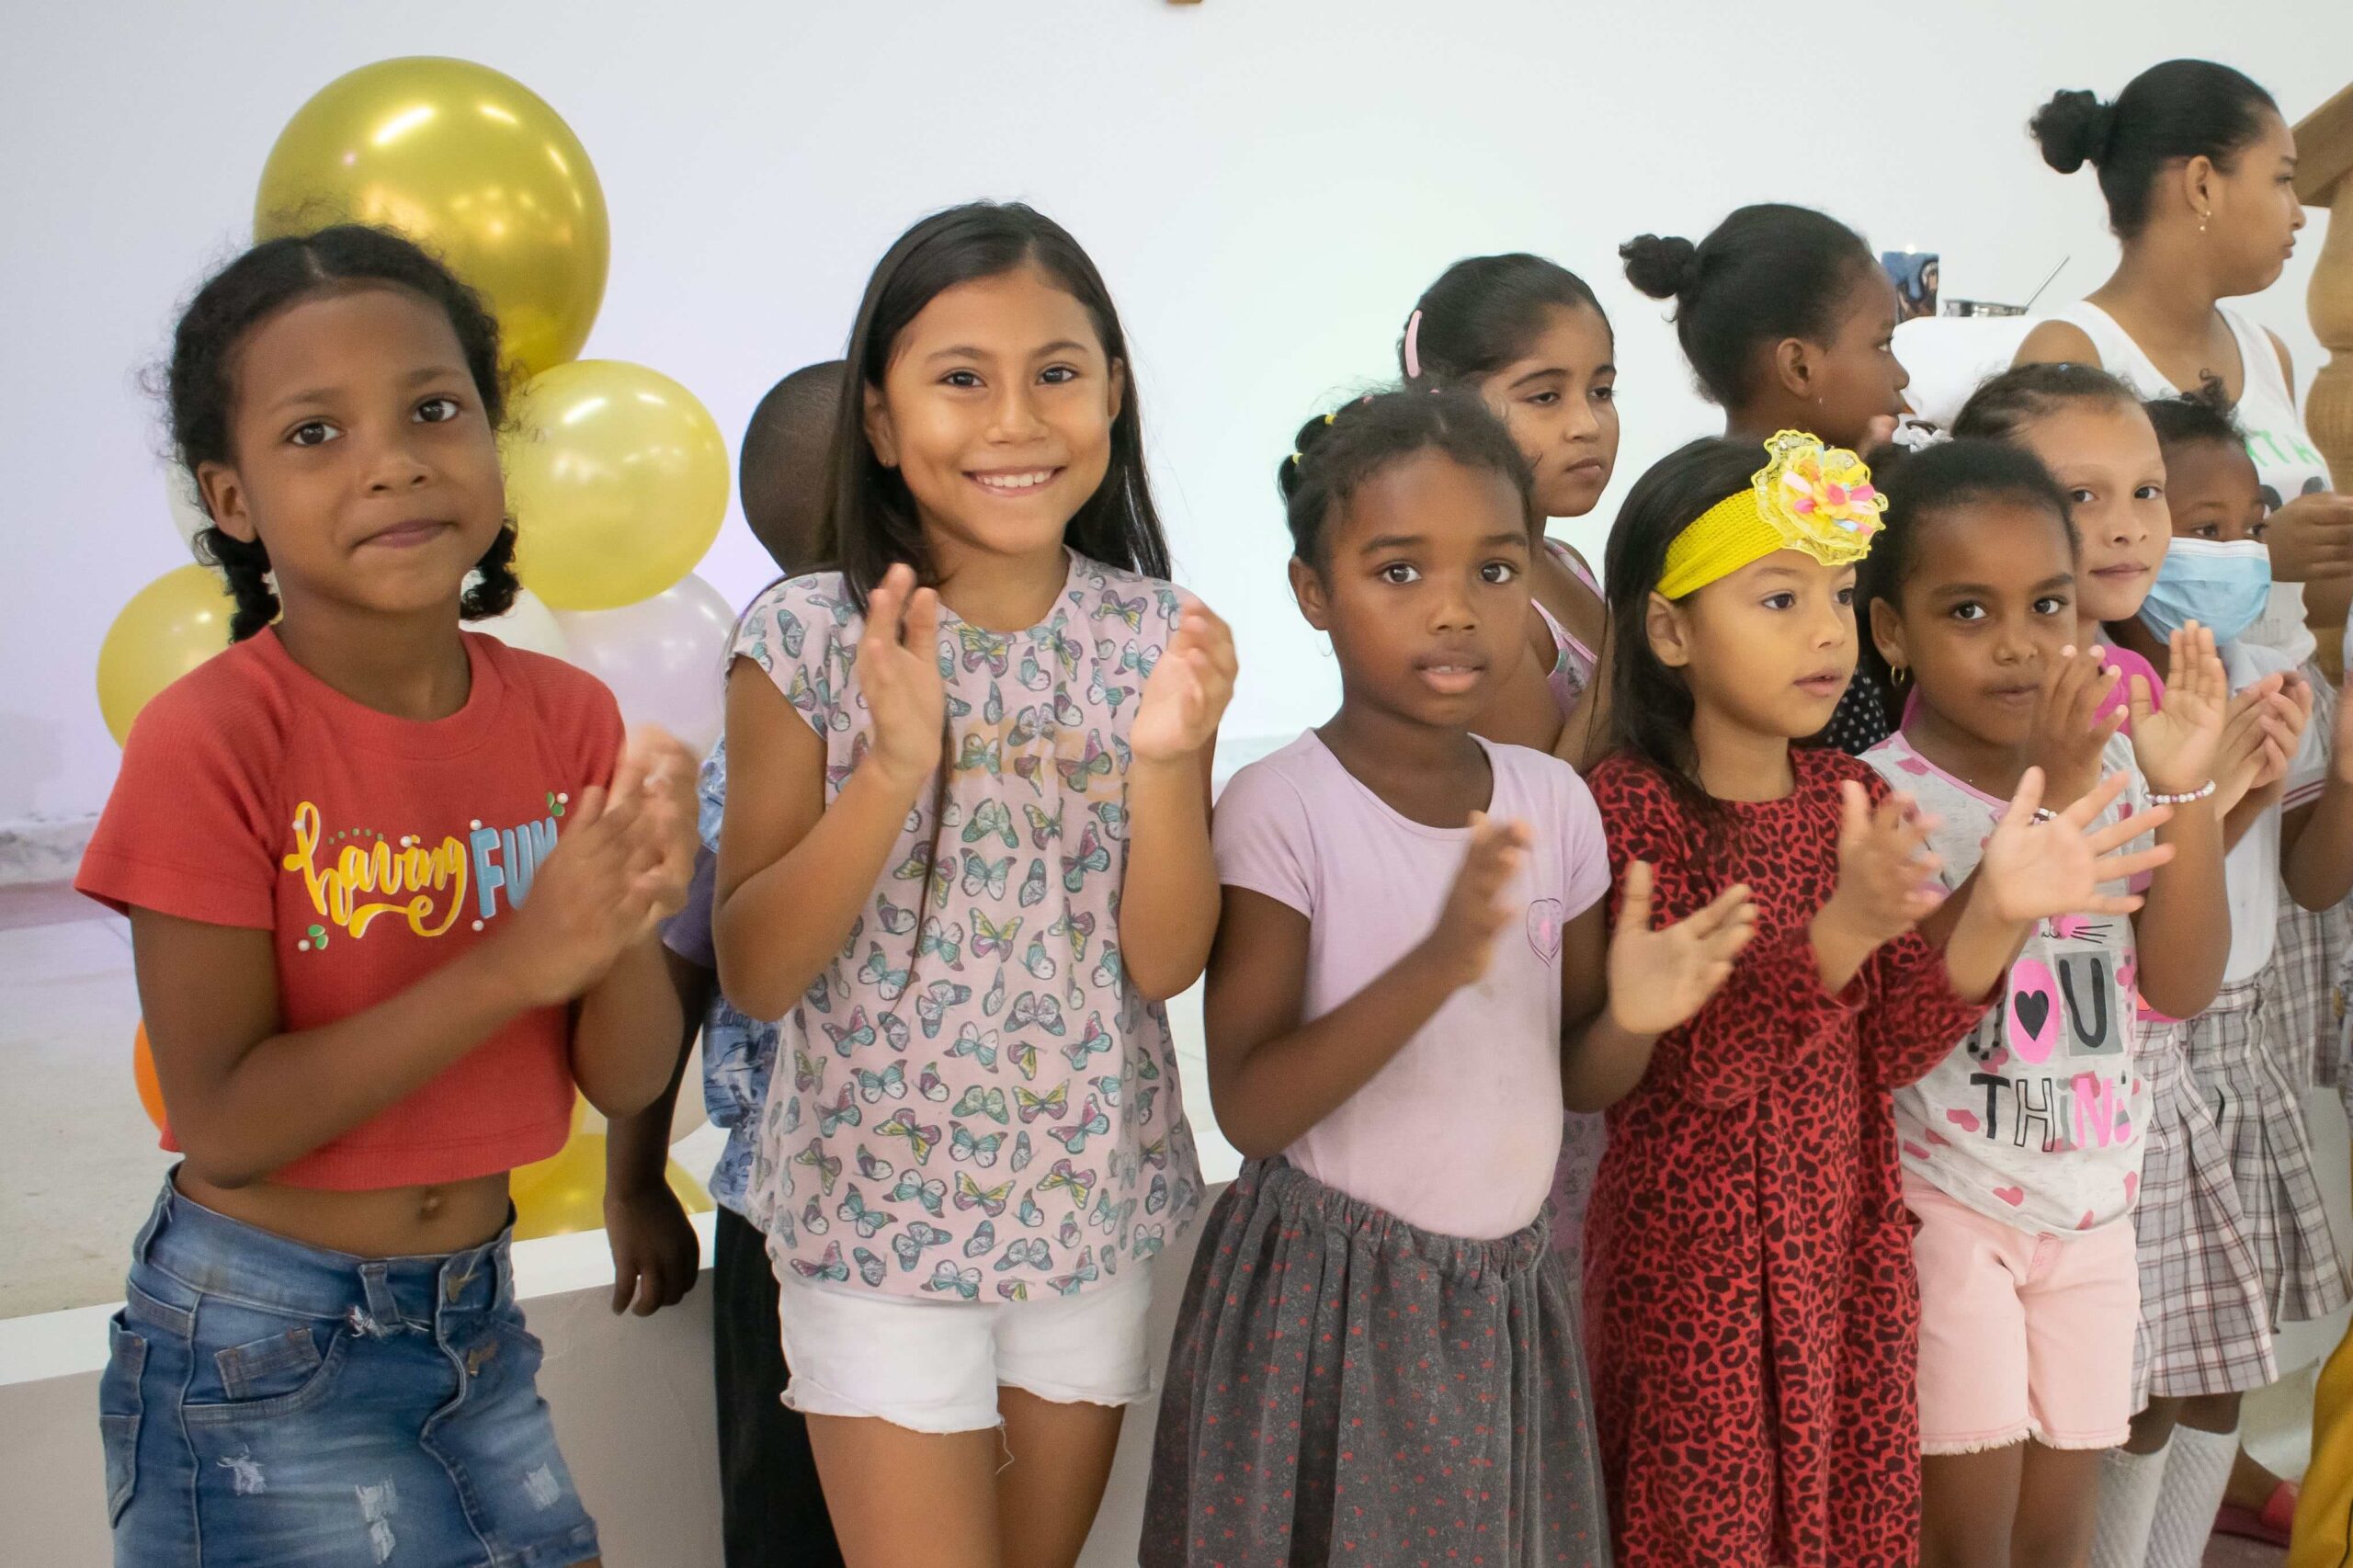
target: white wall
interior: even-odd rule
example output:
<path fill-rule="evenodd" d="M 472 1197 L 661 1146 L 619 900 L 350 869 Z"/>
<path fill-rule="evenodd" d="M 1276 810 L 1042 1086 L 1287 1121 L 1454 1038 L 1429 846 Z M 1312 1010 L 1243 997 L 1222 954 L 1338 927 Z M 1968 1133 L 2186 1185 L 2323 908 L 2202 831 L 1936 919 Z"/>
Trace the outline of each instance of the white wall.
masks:
<path fill-rule="evenodd" d="M 0 634 L 0 822 L 95 812 L 118 763 L 91 694 L 95 650 L 132 590 L 184 557 L 165 511 L 154 413 L 134 378 L 159 357 L 176 301 L 244 236 L 258 166 L 282 121 L 313 89 L 349 67 L 397 53 L 458 53 L 517 74 L 571 120 L 604 177 L 614 236 L 610 287 L 589 353 L 646 361 L 695 388 L 732 435 L 778 374 L 835 352 L 871 261 L 914 215 L 977 194 L 1033 199 L 1089 245 L 1124 308 L 1182 574 L 1237 623 L 1246 670 L 1230 725 L 1240 735 L 1285 731 L 1321 716 L 1333 679 L 1287 599 L 1271 476 L 1296 424 L 1346 387 L 1385 374 L 1410 301 L 1446 262 L 1480 250 L 1535 248 L 1587 275 L 1619 324 L 1626 443 L 1619 490 L 1649 459 L 1709 426 L 1655 308 L 1612 270 L 1614 244 L 1643 229 L 1698 233 L 1738 202 L 1778 198 L 1825 206 L 1884 247 L 1941 250 L 1948 295 L 2020 299 L 2066 257 L 2052 300 L 2084 292 L 2111 257 L 2092 179 L 2045 171 L 2021 131 L 2029 109 L 2055 86 L 2115 87 L 2162 54 L 2204 53 L 2245 67 L 2301 115 L 2353 71 L 2353 6 L 2304 0 L 2110 0 L 2061 6 L 2026 0 L 1923 8 L 1829 0 L 1799 13 L 1728 1 L 1595 5 L 1586 0 L 1216 0 L 1184 7 L 1149 0 L 779 0 L 665 6 L 606 0 L 369 5 L 13 0 L 0 93 L 1 534 L 12 548 Z M 755 541 L 733 520 L 703 571 L 739 599 L 770 574 Z M 2281 286 L 2255 308 L 2313 366 L 2301 298 L 2316 233 Z M 1597 542 L 1616 497 L 1570 537 Z"/>

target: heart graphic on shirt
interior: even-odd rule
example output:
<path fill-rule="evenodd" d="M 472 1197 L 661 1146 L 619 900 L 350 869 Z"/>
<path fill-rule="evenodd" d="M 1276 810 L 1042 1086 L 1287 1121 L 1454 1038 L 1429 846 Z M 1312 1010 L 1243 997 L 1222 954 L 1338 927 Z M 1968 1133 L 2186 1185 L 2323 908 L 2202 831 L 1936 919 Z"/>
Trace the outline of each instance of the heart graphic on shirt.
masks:
<path fill-rule="evenodd" d="M 2137 963 L 2135 958 L 2128 957 L 2120 961 L 2116 972 L 2118 984 L 2121 993 L 2127 996 L 2138 998 L 2133 985 L 2137 975 Z"/>
<path fill-rule="evenodd" d="M 2016 1187 L 1993 1188 L 1994 1196 L 2014 1208 L 2022 1205 L 2025 1195 L 2023 1189 Z"/>
<path fill-rule="evenodd" d="M 1938 1133 L 1933 1131 L 1927 1131 L 1925 1135 L 1927 1142 L 1932 1146 L 1944 1147 L 1951 1147 L 1949 1141 Z"/>
<path fill-rule="evenodd" d="M 1987 1054 L 1984 1063 L 1988 1070 L 1998 1071 L 2010 1061 L 2010 1053 L 2006 1047 L 1995 1047 Z"/>
<path fill-rule="evenodd" d="M 1561 900 L 1547 897 L 1531 901 L 1527 909 L 1526 926 L 1529 944 L 1540 959 L 1549 963 L 1559 956 L 1563 940 L 1564 905 Z"/>
<path fill-rule="evenodd" d="M 2010 1000 L 2007 1043 L 2017 1056 L 2029 1063 L 2039 1064 L 2047 1060 L 2058 1045 L 2060 1034 L 2057 983 L 2049 967 L 2033 959 L 2022 959 L 2013 967 L 2009 980 Z"/>
<path fill-rule="evenodd" d="M 1964 1109 L 1956 1108 L 1946 1111 L 1948 1120 L 1961 1128 L 1965 1131 L 1973 1133 L 1980 1130 L 1981 1123 L 1979 1118 L 1973 1113 Z"/>

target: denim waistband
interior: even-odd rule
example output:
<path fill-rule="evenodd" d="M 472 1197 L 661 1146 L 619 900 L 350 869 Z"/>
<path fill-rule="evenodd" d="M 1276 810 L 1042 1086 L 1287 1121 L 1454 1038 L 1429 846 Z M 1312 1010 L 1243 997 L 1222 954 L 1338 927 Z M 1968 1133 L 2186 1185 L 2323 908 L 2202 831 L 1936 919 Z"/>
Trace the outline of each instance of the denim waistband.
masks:
<path fill-rule="evenodd" d="M 475 1247 L 446 1255 L 370 1258 L 320 1248 L 233 1219 L 189 1199 L 168 1176 L 133 1245 L 134 1286 L 140 1267 L 154 1269 L 199 1293 L 299 1316 L 324 1318 L 364 1316 L 388 1327 L 402 1321 L 428 1327 L 447 1310 L 492 1310 L 512 1303 L 511 1220 L 497 1236 Z"/>

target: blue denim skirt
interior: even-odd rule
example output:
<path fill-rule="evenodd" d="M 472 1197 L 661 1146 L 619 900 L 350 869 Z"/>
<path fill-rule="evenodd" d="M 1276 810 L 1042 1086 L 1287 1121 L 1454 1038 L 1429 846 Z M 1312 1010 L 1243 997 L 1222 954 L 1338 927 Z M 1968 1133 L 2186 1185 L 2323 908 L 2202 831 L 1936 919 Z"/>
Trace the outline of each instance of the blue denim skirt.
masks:
<path fill-rule="evenodd" d="M 554 1568 L 596 1557 L 598 1540 L 556 1445 L 548 1407 L 535 1388 L 542 1346 L 526 1330 L 513 1293 L 509 1234 L 449 1256 L 369 1259 L 320 1249 L 238 1222 L 189 1200 L 168 1179 L 135 1244 L 123 1309 L 113 1321 L 98 1405 L 117 1568 Z"/>

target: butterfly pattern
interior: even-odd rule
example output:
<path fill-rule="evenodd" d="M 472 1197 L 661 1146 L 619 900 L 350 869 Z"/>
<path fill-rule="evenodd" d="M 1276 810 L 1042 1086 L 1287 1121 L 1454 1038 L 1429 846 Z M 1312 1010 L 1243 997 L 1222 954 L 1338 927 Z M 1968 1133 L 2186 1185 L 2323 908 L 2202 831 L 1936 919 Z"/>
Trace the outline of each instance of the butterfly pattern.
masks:
<path fill-rule="evenodd" d="M 1067 580 L 1045 622 L 1022 632 L 988 631 L 943 614 L 937 653 L 950 721 L 941 778 L 922 791 L 843 946 L 779 1026 L 747 1025 L 740 1051 L 727 1034 L 706 1034 L 706 1061 L 758 1062 L 756 1092 L 740 1071 L 728 1080 L 746 1144 L 745 1209 L 801 1277 L 907 1296 L 972 1302 L 993 1280 L 996 1300 L 1077 1293 L 1167 1244 L 1199 1205 L 1203 1186 L 1178 1094 L 1164 1009 L 1138 995 L 1119 957 L 1119 895 L 1129 851 L 1129 731 L 1150 672 L 1176 632 L 1183 605 L 1170 585 L 1073 555 Z M 855 773 L 871 728 L 854 661 L 862 621 L 837 574 L 789 579 L 746 612 L 733 652 L 759 665 L 824 744 L 829 798 Z M 716 838 L 724 743 L 706 768 L 707 838 Z M 783 1048 L 794 1071 L 769 1076 Z"/>

